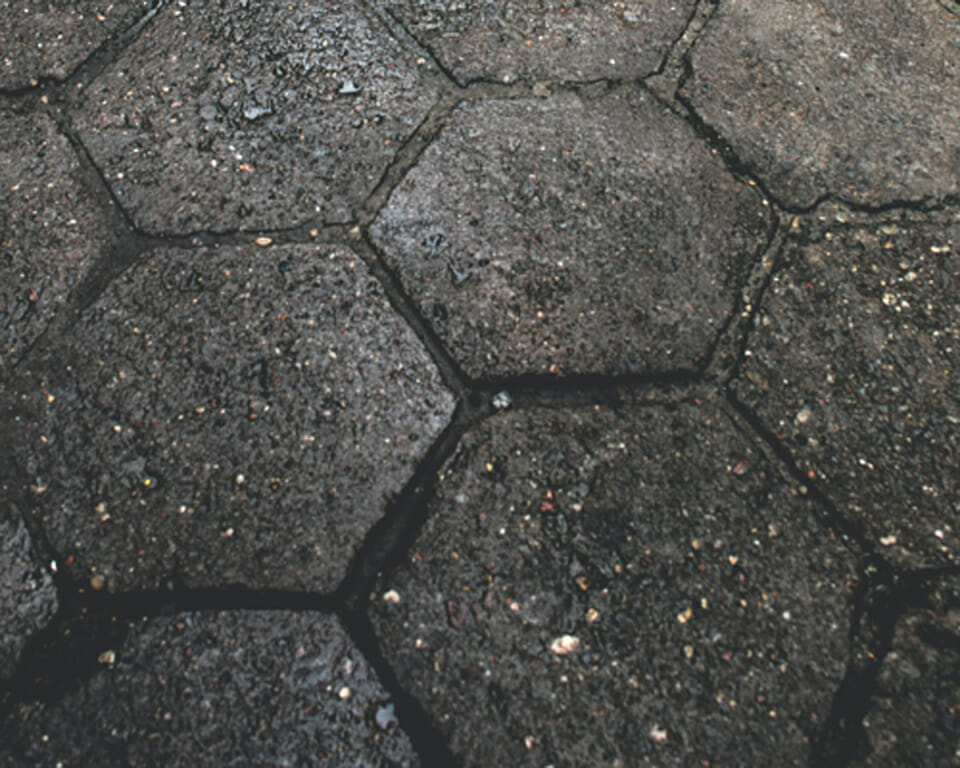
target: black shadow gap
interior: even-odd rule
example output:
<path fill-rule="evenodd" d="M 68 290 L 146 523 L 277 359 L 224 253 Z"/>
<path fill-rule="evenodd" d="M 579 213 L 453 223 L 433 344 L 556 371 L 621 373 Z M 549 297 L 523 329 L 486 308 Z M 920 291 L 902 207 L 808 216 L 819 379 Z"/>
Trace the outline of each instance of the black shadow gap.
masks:
<path fill-rule="evenodd" d="M 482 416 L 468 406 L 460 405 L 446 428 L 429 448 L 412 477 L 398 494 L 388 502 L 384 515 L 368 532 L 347 568 L 345 577 L 333 596 L 345 615 L 362 610 L 381 575 L 390 571 L 403 561 L 428 517 L 430 501 L 433 497 L 440 470 L 456 449 L 463 434 Z"/>
<path fill-rule="evenodd" d="M 422 768 L 459 768 L 463 763 L 454 754 L 442 733 L 417 700 L 403 687 L 393 669 L 384 657 L 371 622 L 362 605 L 356 609 L 343 612 L 339 616 L 351 639 L 376 674 L 380 682 L 390 695 L 400 726 L 407 735 L 419 757 Z"/>

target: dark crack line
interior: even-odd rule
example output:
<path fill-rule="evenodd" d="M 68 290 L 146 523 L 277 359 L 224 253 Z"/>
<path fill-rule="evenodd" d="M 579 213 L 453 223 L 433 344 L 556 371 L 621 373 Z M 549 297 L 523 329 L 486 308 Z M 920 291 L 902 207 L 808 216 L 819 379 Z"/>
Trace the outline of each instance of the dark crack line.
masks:
<path fill-rule="evenodd" d="M 56 102 L 69 100 L 74 92 L 82 89 L 93 80 L 116 59 L 127 45 L 134 40 L 161 8 L 166 0 L 154 0 L 153 5 L 141 13 L 134 8 L 121 20 L 116 31 L 108 37 L 68 74 L 62 78 L 43 76 L 36 78 L 31 84 L 15 88 L 0 88 L 0 98 L 7 98 L 15 100 L 27 99 L 32 100 L 46 96 L 50 100 Z"/>
<path fill-rule="evenodd" d="M 380 682 L 391 696 L 400 725 L 409 738 L 423 768 L 457 768 L 463 762 L 453 754 L 446 738 L 415 697 L 407 691 L 384 656 L 371 621 L 362 608 L 340 612 L 339 617 L 353 642 L 373 669 Z"/>
<path fill-rule="evenodd" d="M 849 655 L 846 673 L 835 693 L 829 714 L 811 748 L 811 764 L 828 768 L 843 768 L 868 756 L 868 742 L 863 721 L 871 709 L 880 671 L 892 645 L 897 623 L 911 612 L 923 609 L 928 601 L 928 595 L 934 584 L 943 577 L 960 574 L 960 566 L 933 567 L 897 573 L 882 557 L 871 555 L 860 566 L 861 581 L 856 594 L 852 613 Z"/>
<path fill-rule="evenodd" d="M 334 594 L 334 598 L 347 614 L 362 609 L 381 575 L 397 567 L 406 557 L 429 514 L 429 503 L 432 499 L 441 469 L 459 445 L 462 436 L 484 413 L 462 405 L 457 410 L 447 427 L 430 447 L 411 478 L 397 495 L 388 502 L 384 515 L 371 527 L 347 568 L 345 577 Z"/>
<path fill-rule="evenodd" d="M 405 290 L 400 280 L 387 266 L 382 253 L 373 243 L 369 236 L 361 236 L 350 240 L 345 243 L 362 258 L 383 289 L 386 296 L 394 310 L 404 319 L 408 326 L 421 342 L 437 367 L 443 382 L 459 400 L 470 399 L 471 389 L 468 380 L 461 367 L 432 326 L 424 317 L 414 301 Z"/>
<path fill-rule="evenodd" d="M 725 390 L 726 401 L 736 414 L 745 421 L 769 448 L 787 471 L 789 476 L 793 477 L 802 493 L 814 502 L 819 509 L 818 515 L 826 526 L 839 532 L 843 541 L 857 554 L 871 554 L 874 550 L 874 546 L 866 536 L 862 525 L 857 521 L 852 521 L 840 513 L 833 501 L 819 486 L 815 480 L 808 477 L 801 471 L 789 449 L 762 422 L 758 415 L 738 398 L 735 392 L 728 387 Z"/>

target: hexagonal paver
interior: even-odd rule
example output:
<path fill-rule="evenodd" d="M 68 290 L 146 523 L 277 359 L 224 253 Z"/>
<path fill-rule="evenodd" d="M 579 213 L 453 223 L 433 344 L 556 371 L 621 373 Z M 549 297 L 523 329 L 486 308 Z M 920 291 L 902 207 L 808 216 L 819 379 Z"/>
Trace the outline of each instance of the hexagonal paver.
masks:
<path fill-rule="evenodd" d="M 621 88 L 593 97 L 566 93 L 543 99 L 491 100 L 462 106 L 393 194 L 371 228 L 373 239 L 423 312 L 472 377 L 552 372 L 633 372 L 696 367 L 701 364 L 719 328 L 733 309 L 738 278 L 765 239 L 768 217 L 759 195 L 735 180 L 686 123 L 639 89 Z"/>
<path fill-rule="evenodd" d="M 57 611 L 58 601 L 52 578 L 47 571 L 34 561 L 31 551 L 31 540 L 27 529 L 19 519 L 11 517 L 0 521 L 0 678 L 11 675 L 22 650 L 28 639 L 48 622 Z"/>
<path fill-rule="evenodd" d="M 657 68 L 672 42 L 679 37 L 696 3 L 688 0 L 667 4 L 638 0 L 623 2 L 563 2 L 556 0 L 515 0 L 493 3 L 440 0 L 383 0 L 384 4 L 422 44 L 428 47 L 461 84 L 475 79 L 502 81 L 559 79 L 577 81 L 647 76 Z"/>
<path fill-rule="evenodd" d="M 367 530 L 382 516 L 388 497 L 399 491 L 452 412 L 453 402 L 421 344 L 391 308 L 375 280 L 352 251 L 331 247 L 288 246 L 269 250 L 163 251 L 117 280 L 79 321 L 69 358 L 28 396 L 42 411 L 28 418 L 33 429 L 16 449 L 31 482 L 53 546 L 73 564 L 76 578 L 112 589 L 163 584 L 167 576 L 181 576 L 187 584 L 210 585 L 237 582 L 258 586 L 332 590 Z"/>
<path fill-rule="evenodd" d="M 960 224 L 955 220 L 927 221 L 922 215 L 886 220 L 840 215 L 845 225 L 831 216 L 800 222 L 786 248 L 785 267 L 775 275 L 757 316 L 740 378 L 734 388 L 796 457 L 802 470 L 823 484 L 823 488 L 889 557 L 906 565 L 960 560 L 960 487 L 957 470 L 960 447 L 960 402 L 957 397 L 960 362 L 960 309 L 955 301 L 960 284 Z"/>
<path fill-rule="evenodd" d="M 13 89 L 35 84 L 41 78 L 65 78 L 91 53 L 115 32 L 134 22 L 146 12 L 150 3 L 146 0 L 121 0 L 107 3 L 90 0 L 75 0 L 71 2 L 40 3 L 30 0 L 0 0 L 0 88 Z"/>
<path fill-rule="evenodd" d="M 78 170 L 78 161 L 66 139 L 58 134 L 52 121 L 42 116 L 22 116 L 0 109 L 0 370 L 12 364 L 38 336 L 97 255 L 104 236 L 97 232 L 97 213 L 84 191 L 71 176 Z"/>
<path fill-rule="evenodd" d="M 405 734 L 395 728 L 385 730 L 376 725 L 376 712 L 390 706 L 389 697 L 335 618 L 292 612 L 245 612 L 195 613 L 131 622 L 123 645 L 100 651 L 101 670 L 53 702 L 22 703 L 15 712 L 0 752 L 13 765 L 117 765 L 223 766 L 227 765 L 318 766 L 372 765 L 411 766 L 420 764 Z"/>
<path fill-rule="evenodd" d="M 913 612 L 901 618 L 895 630 L 892 649 L 885 658 L 879 672 L 869 711 L 862 721 L 871 751 L 866 757 L 853 763 L 858 768 L 877 768 L 902 765 L 919 765 L 940 768 L 955 766 L 960 758 L 960 582 L 953 577 L 935 591 L 926 610 Z"/>
<path fill-rule="evenodd" d="M 329 221 L 345 221 L 376 185 L 395 153 L 433 105 L 437 90 L 424 79 L 429 63 L 402 48 L 385 30 L 368 20 L 359 2 L 272 4 L 253 0 L 224 7 L 210 3 L 167 4 L 133 44 L 93 83 L 77 116 L 79 131 L 115 193 L 141 227 L 154 231 L 287 227 L 317 215 Z"/>
<path fill-rule="evenodd" d="M 722 2 L 692 51 L 693 76 L 682 90 L 702 117 L 722 134 L 742 160 L 754 168 L 781 202 L 793 206 L 810 206 L 817 198 L 830 192 L 848 201 L 876 206 L 898 201 L 942 198 L 960 192 L 960 81 L 960 22 L 935 0 L 884 0 L 880 2 L 833 0 L 810 3 L 782 0 L 759 4 L 745 0 Z"/>
<path fill-rule="evenodd" d="M 403 683 L 435 719 L 467 766 L 785 765 L 804 765 L 809 741 L 844 673 L 848 628 L 846 580 L 852 572 L 851 558 L 817 526 L 810 508 L 723 415 L 705 405 L 625 411 L 597 407 L 498 414 L 469 433 L 441 475 L 433 514 L 413 547 L 409 563 L 388 580 L 372 612 L 385 652 Z"/>

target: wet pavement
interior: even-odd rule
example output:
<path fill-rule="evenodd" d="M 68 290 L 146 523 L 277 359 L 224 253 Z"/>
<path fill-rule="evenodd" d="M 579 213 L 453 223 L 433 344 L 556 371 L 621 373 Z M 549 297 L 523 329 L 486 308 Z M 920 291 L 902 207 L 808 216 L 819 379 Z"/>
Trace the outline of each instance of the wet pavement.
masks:
<path fill-rule="evenodd" d="M 16 766 L 163 765 L 578 766 L 946 766 L 960 763 L 960 187 L 960 5 L 952 0 L 640 2 L 192 2 L 41 3 L 0 0 L 0 765 Z"/>

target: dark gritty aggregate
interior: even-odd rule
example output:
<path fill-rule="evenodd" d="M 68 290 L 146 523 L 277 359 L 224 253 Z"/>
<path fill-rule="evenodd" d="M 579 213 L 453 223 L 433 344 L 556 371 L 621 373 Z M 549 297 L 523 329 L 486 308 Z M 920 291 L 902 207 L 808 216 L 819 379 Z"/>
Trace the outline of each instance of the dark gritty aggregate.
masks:
<path fill-rule="evenodd" d="M 216 766 L 264 765 L 283 766 L 415 766 L 420 764 L 406 736 L 397 728 L 383 729 L 376 724 L 377 712 L 389 705 L 389 696 L 334 617 L 280 612 L 250 611 L 189 613 L 129 622 L 126 638 L 119 647 L 101 649 L 101 669 L 79 687 L 54 702 L 32 702 L 21 705 L 11 716 L 0 752 L 0 764 L 11 766 L 100 766 L 121 765 Z"/>
<path fill-rule="evenodd" d="M 426 80 L 429 62 L 404 48 L 365 13 L 359 3 L 310 1 L 287 6 L 252 0 L 248 2 L 168 3 L 134 43 L 94 82 L 76 116 L 79 131 L 113 191 L 143 229 L 159 232 L 289 227 L 314 217 L 337 222 L 346 221 L 379 181 L 388 163 L 436 100 L 437 89 Z"/>
<path fill-rule="evenodd" d="M 438 138 L 394 192 L 371 228 L 372 238 L 415 301 L 471 377 L 535 373 L 632 373 L 694 368 L 702 363 L 713 339 L 734 308 L 736 288 L 742 272 L 765 242 L 770 219 L 760 195 L 736 180 L 684 122 L 640 89 L 622 88 L 594 95 L 561 94 L 542 99 L 490 100 L 458 107 Z"/>
<path fill-rule="evenodd" d="M 692 51 L 693 76 L 681 91 L 707 123 L 716 128 L 742 161 L 754 169 L 777 199 L 788 206 L 807 206 L 830 192 L 850 202 L 878 206 L 897 201 L 937 199 L 960 192 L 957 171 L 960 121 L 960 21 L 934 0 L 826 0 L 815 4 L 783 0 L 760 3 L 732 0 L 721 3 Z"/>
<path fill-rule="evenodd" d="M 805 764 L 809 737 L 829 709 L 831 696 L 844 671 L 852 558 L 816 525 L 812 510 L 721 413 L 706 405 L 628 412 L 599 407 L 500 413 L 469 432 L 442 473 L 432 513 L 405 566 L 386 582 L 372 613 L 387 656 L 405 686 L 435 718 L 466 765 L 599 766 L 726 764 Z"/>
<path fill-rule="evenodd" d="M 380 288 L 351 250 L 328 246 L 292 246 L 264 249 L 254 247 L 160 252 L 115 282 L 79 320 L 70 355 L 25 397 L 24 439 L 17 449 L 22 464 L 43 490 L 34 497 L 54 547 L 70 560 L 77 580 L 97 579 L 110 590 L 160 586 L 171 576 L 195 586 L 240 583 L 255 587 L 334 590 L 367 529 L 382 516 L 387 499 L 399 491 L 452 412 L 453 401 L 419 342 L 390 308 Z"/>
<path fill-rule="evenodd" d="M 960 367 L 960 309 L 955 298 L 960 287 L 960 225 L 954 217 L 900 216 L 885 219 L 859 216 L 837 209 L 825 209 L 823 213 L 796 222 L 784 249 L 782 268 L 775 274 L 754 321 L 742 370 L 733 388 L 795 457 L 801 470 L 817 483 L 889 559 L 910 567 L 960 561 L 960 490 L 957 455 L 960 450 L 960 406 L 956 373 Z"/>

